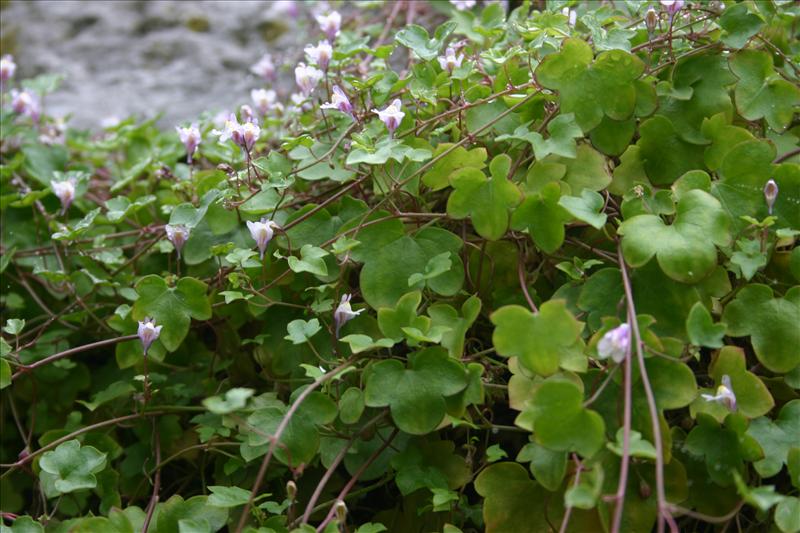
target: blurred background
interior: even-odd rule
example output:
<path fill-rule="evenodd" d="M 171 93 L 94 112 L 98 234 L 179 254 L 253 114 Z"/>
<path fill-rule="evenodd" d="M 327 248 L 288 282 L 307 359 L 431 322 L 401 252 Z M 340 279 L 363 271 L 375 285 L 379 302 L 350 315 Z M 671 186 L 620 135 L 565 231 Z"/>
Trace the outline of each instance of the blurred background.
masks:
<path fill-rule="evenodd" d="M 319 2 L 208 0 L 195 1 L 177 0 L 39 0 L 1 0 L 0 5 L 0 49 L 3 54 L 13 54 L 18 67 L 17 80 L 48 73 L 65 75 L 60 89 L 46 98 L 47 112 L 57 116 L 71 114 L 71 126 L 97 129 L 105 120 L 122 119 L 131 114 L 148 118 L 162 112 L 162 124 L 173 124 L 193 119 L 202 111 L 229 110 L 249 100 L 250 89 L 264 86 L 264 82 L 248 70 L 266 52 L 270 53 L 279 72 L 277 89 L 290 89 L 294 82 L 293 68 L 302 55 L 304 45 L 319 35 L 309 35 L 312 13 L 328 7 Z"/>

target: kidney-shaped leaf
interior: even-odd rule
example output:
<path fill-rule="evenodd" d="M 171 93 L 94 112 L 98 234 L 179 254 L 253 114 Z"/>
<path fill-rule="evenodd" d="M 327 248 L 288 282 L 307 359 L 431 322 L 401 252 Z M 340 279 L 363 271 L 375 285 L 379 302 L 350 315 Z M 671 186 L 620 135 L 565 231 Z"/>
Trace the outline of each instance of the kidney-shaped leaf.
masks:
<path fill-rule="evenodd" d="M 44 453 L 39 463 L 43 485 L 47 487 L 51 486 L 55 488 L 55 494 L 47 494 L 51 496 L 72 492 L 77 490 L 93 488 L 97 486 L 97 478 L 94 476 L 106 466 L 106 454 L 102 453 L 92 446 L 81 446 L 78 440 L 71 440 L 61 444 L 54 450 Z"/>

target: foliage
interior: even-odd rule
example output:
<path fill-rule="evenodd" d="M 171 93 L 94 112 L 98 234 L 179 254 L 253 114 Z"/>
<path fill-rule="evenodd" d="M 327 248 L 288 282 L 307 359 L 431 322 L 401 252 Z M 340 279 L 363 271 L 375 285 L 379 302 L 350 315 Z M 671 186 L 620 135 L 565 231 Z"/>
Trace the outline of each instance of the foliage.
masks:
<path fill-rule="evenodd" d="M 800 532 L 800 177 L 797 3 L 783 1 L 687 2 L 675 13 L 656 1 L 599 2 L 549 0 L 517 3 L 509 13 L 498 3 L 445 2 L 342 5 L 342 31 L 321 20 L 332 45 L 332 58 L 309 57 L 320 70 L 304 74 L 306 93 L 239 110 L 236 124 L 215 124 L 211 113 L 197 119 L 197 151 L 185 131 L 131 118 L 96 133 L 68 128 L 41 107 L 60 81 L 55 75 L 4 83 L 1 142 L 2 292 L 0 487 L 1 532 L 284 532 L 293 531 L 598 531 L 703 530 L 732 521 L 748 531 Z M 305 13 L 293 22 L 316 40 L 317 24 Z M 22 86 L 33 103 L 19 101 Z"/>

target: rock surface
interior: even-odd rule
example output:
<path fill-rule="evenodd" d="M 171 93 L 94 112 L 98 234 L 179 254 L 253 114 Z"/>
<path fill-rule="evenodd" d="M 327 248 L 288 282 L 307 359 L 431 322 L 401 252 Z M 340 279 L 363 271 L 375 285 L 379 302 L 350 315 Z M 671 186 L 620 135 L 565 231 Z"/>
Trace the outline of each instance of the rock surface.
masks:
<path fill-rule="evenodd" d="M 60 89 L 46 98 L 47 111 L 57 116 L 72 114 L 70 124 L 77 127 L 97 128 L 103 120 L 112 117 L 124 118 L 132 114 L 148 118 L 162 112 L 161 122 L 168 125 L 191 120 L 204 111 L 229 110 L 249 101 L 249 90 L 265 85 L 248 70 L 266 52 L 271 53 L 279 70 L 278 89 L 290 90 L 293 83 L 292 69 L 310 38 L 311 19 L 307 5 L 297 1 L 298 14 L 292 15 L 290 2 L 245 1 L 125 0 L 108 1 L 90 0 L 12 0 L 3 4 L 0 30 L 4 53 L 13 53 L 18 66 L 18 80 L 49 72 L 63 74 L 65 78 Z"/>

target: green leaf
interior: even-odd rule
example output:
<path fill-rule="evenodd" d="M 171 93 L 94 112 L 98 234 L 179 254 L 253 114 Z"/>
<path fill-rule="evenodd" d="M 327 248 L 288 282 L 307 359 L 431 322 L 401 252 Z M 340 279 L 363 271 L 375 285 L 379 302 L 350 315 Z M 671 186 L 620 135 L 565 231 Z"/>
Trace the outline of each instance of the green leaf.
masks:
<path fill-rule="evenodd" d="M 210 397 L 204 400 L 203 404 L 211 413 L 218 414 L 228 414 L 244 408 L 248 399 L 256 392 L 252 389 L 246 388 L 232 388 L 225 392 L 224 398 L 217 396 Z"/>
<path fill-rule="evenodd" d="M 753 465 L 760 476 L 766 478 L 771 477 L 779 473 L 788 460 L 789 451 L 795 447 L 800 440 L 800 400 L 795 399 L 787 403 L 782 407 L 778 416 L 774 421 L 767 417 L 763 416 L 752 421 L 747 431 L 748 435 L 753 437 L 763 449 L 764 457 Z"/>
<path fill-rule="evenodd" d="M 24 329 L 26 322 L 24 319 L 8 319 L 5 325 L 1 330 L 10 335 L 19 335 Z"/>
<path fill-rule="evenodd" d="M 108 387 L 94 395 L 91 402 L 76 400 L 91 411 L 95 411 L 98 407 L 111 401 L 121 398 L 127 398 L 136 390 L 130 383 L 123 381 L 118 381 L 109 385 Z"/>
<path fill-rule="evenodd" d="M 430 320 L 425 317 L 421 317 L 417 316 L 417 308 L 421 302 L 422 296 L 421 291 L 413 291 L 404 295 L 398 300 L 397 305 L 393 308 L 384 307 L 378 310 L 378 325 L 382 333 L 387 337 L 392 339 L 396 342 L 400 342 L 404 337 L 402 328 L 411 326 L 426 332 L 430 325 Z"/>
<path fill-rule="evenodd" d="M 155 275 L 149 275 L 140 279 L 135 286 L 138 297 L 133 307 L 132 313 L 135 320 L 142 320 L 146 317 L 152 317 L 158 325 L 164 326 L 158 339 L 169 352 L 175 351 L 181 344 L 188 333 L 192 319 L 199 320 L 208 320 L 211 316 L 211 305 L 206 295 L 207 286 L 204 282 L 189 277 L 181 278 L 174 287 L 169 287 L 164 279 Z"/>
<path fill-rule="evenodd" d="M 764 485 L 757 487 L 749 487 L 738 473 L 734 471 L 734 481 L 738 492 L 745 502 L 763 512 L 765 512 L 775 505 L 781 502 L 786 497 L 775 492 L 774 486 L 768 485 Z"/>
<path fill-rule="evenodd" d="M 735 4 L 728 7 L 721 15 L 718 22 L 724 33 L 721 39 L 726 46 L 733 48 L 742 48 L 752 36 L 758 33 L 765 22 L 758 15 L 749 13 L 747 4 Z"/>
<path fill-rule="evenodd" d="M 698 415 L 698 423 L 689 434 L 684 444 L 685 450 L 694 456 L 704 460 L 707 474 L 715 484 L 726 487 L 733 483 L 733 474 L 744 470 L 743 456 L 740 446 L 739 435 L 732 429 L 720 426 L 713 418 L 707 415 L 702 414 Z"/>
<path fill-rule="evenodd" d="M 196 496 L 185 500 L 178 494 L 157 505 L 154 515 L 152 529 L 156 533 L 185 533 L 198 531 L 196 527 L 201 526 L 200 531 L 213 532 L 220 530 L 224 526 L 228 516 L 228 510 L 210 505 L 206 496 Z"/>
<path fill-rule="evenodd" d="M 472 168 L 464 168 L 451 175 L 451 184 L 455 190 L 448 197 L 447 208 L 448 214 L 458 220 L 470 216 L 477 233 L 488 240 L 496 240 L 502 237 L 508 228 L 510 209 L 519 203 L 521 195 L 515 184 L 507 178 L 512 159 L 503 153 L 493 159 L 490 165 L 492 178 L 487 178 L 482 171 Z"/>
<path fill-rule="evenodd" d="M 765 285 L 751 284 L 739 291 L 735 299 L 726 306 L 722 318 L 728 325 L 727 334 L 734 337 L 750 336 L 754 351 L 759 361 L 772 372 L 787 373 L 800 363 L 800 330 L 797 326 L 800 321 L 800 287 L 794 287 L 787 292 L 783 298 L 774 298 L 772 289 Z"/>
<path fill-rule="evenodd" d="M 146 206 L 156 201 L 156 196 L 148 195 L 137 199 L 133 203 L 125 196 L 121 196 L 110 199 L 106 201 L 106 209 L 107 207 L 106 217 L 110 223 L 117 223 Z"/>
<path fill-rule="evenodd" d="M 464 458 L 455 453 L 455 446 L 454 441 L 418 439 L 411 440 L 409 445 L 403 451 L 392 458 L 392 467 L 398 471 L 395 480 L 401 494 L 408 495 L 421 488 L 448 490 L 458 489 L 470 480 L 470 470 Z"/>
<path fill-rule="evenodd" d="M 559 91 L 562 113 L 574 113 L 577 123 L 585 133 L 593 129 L 601 122 L 604 115 L 617 120 L 625 120 L 633 114 L 636 102 L 636 90 L 633 81 L 639 78 L 644 70 L 644 63 L 637 57 L 621 50 L 612 50 L 599 54 L 593 62 L 593 50 L 586 42 L 575 38 L 570 38 L 563 41 L 561 50 L 557 53 L 548 55 L 536 70 L 536 76 L 541 86 Z"/>
<path fill-rule="evenodd" d="M 602 213 L 605 203 L 603 196 L 598 193 L 588 189 L 584 189 L 581 194 L 581 197 L 569 196 L 561 196 L 558 203 L 577 219 L 585 222 L 599 230 L 605 225 L 607 218 L 606 214 Z"/>
<path fill-rule="evenodd" d="M 361 389 L 354 387 L 349 387 L 342 395 L 339 401 L 339 416 L 342 422 L 346 424 L 354 424 L 360 419 L 365 407 L 364 399 L 364 395 Z"/>
<path fill-rule="evenodd" d="M 749 281 L 762 268 L 768 264 L 767 254 L 761 250 L 761 243 L 755 239 L 740 239 L 736 242 L 738 250 L 731 255 L 731 264 L 737 266 L 741 272 L 742 276 Z"/>
<path fill-rule="evenodd" d="M 549 491 L 555 491 L 559 489 L 566 473 L 567 461 L 567 452 L 561 451 L 553 451 L 535 442 L 529 442 L 520 451 L 516 459 L 519 462 L 530 462 L 530 469 L 537 481 L 545 488 Z"/>
<path fill-rule="evenodd" d="M 560 377 L 553 377 L 543 382 L 534 392 L 529 405 L 525 412 L 531 424 L 535 441 L 551 450 L 567 452 L 574 451 L 585 457 L 591 457 L 602 447 L 605 440 L 605 425 L 601 416 L 597 413 L 583 407 L 583 395 L 581 389 L 573 382 Z"/>
<path fill-rule="evenodd" d="M 693 190 L 683 195 L 677 205 L 676 214 L 673 224 L 668 227 L 659 216 L 651 215 L 638 215 L 624 222 L 617 231 L 623 235 L 622 247 L 626 261 L 635 268 L 643 266 L 655 255 L 661 268 L 670 278 L 686 283 L 695 283 L 706 277 L 717 267 L 717 253 L 715 245 L 724 245 L 729 241 L 728 221 L 720 204 L 712 195 L 700 190 Z"/>
<path fill-rule="evenodd" d="M 541 189 L 539 194 L 534 193 L 527 196 L 521 205 L 514 211 L 511 222 L 512 228 L 518 230 L 527 229 L 536 245 L 546 253 L 552 253 L 559 249 L 564 242 L 565 234 L 564 224 L 569 220 L 569 213 L 560 205 L 561 191 L 558 183 L 549 183 Z"/>
<path fill-rule="evenodd" d="M 498 354 L 507 357 L 519 357 L 521 363 L 531 371 L 544 376 L 555 374 L 564 360 L 581 353 L 583 344 L 579 337 L 584 325 L 571 314 L 563 300 L 550 300 L 542 305 L 539 313 L 535 315 L 523 307 L 515 305 L 505 306 L 491 314 L 491 320 L 495 327 L 492 340 Z"/>
<path fill-rule="evenodd" d="M 775 522 L 779 529 L 784 533 L 797 533 L 800 529 L 800 498 L 794 497 L 785 497 L 777 506 L 775 512 Z"/>
<path fill-rule="evenodd" d="M 452 396 L 463 390 L 468 384 L 467 372 L 462 364 L 449 358 L 447 352 L 443 348 L 433 347 L 417 352 L 411 359 L 409 368 L 406 369 L 400 361 L 392 360 L 381 361 L 373 365 L 367 379 L 365 394 L 365 404 L 370 407 L 390 407 L 393 420 L 402 431 L 415 435 L 421 435 L 431 432 L 444 420 L 446 408 L 444 397 Z"/>
<path fill-rule="evenodd" d="M 287 260 L 292 271 L 297 272 L 308 272 L 323 277 L 328 275 L 328 271 L 327 266 L 323 258 L 330 254 L 326 250 L 309 244 L 304 244 L 300 250 L 301 258 L 299 259 L 294 256 L 289 256 Z"/>
<path fill-rule="evenodd" d="M 640 138 L 636 145 L 639 149 L 639 154 L 648 178 L 654 185 L 669 185 L 682 175 L 689 171 L 704 168 L 704 152 L 703 147 L 688 143 L 679 136 L 679 131 L 670 119 L 658 114 L 642 123 L 639 129 L 640 133 Z"/>
<path fill-rule="evenodd" d="M 748 120 L 756 120 L 764 118 L 772 129 L 781 132 L 790 124 L 795 112 L 794 108 L 800 103 L 800 88 L 779 76 L 773 66 L 772 55 L 766 51 L 747 49 L 739 52 L 730 58 L 730 69 L 739 80 L 735 90 L 735 99 L 737 110 L 742 117 Z"/>
<path fill-rule="evenodd" d="M 302 344 L 306 342 L 322 329 L 318 319 L 313 318 L 308 321 L 297 319 L 290 322 L 287 326 L 288 335 L 283 338 L 290 341 L 295 345 Z"/>
<path fill-rule="evenodd" d="M 8 362 L 4 359 L 0 359 L 0 390 L 1 390 L 11 385 L 11 378 L 12 374 L 10 366 Z"/>
<path fill-rule="evenodd" d="M 45 491 L 50 497 L 83 489 L 90 489 L 97 486 L 97 478 L 94 476 L 106 467 L 106 454 L 102 453 L 92 446 L 81 446 L 78 440 L 74 439 L 63 443 L 53 450 L 44 453 L 39 463 L 41 470 L 40 477 L 45 487 Z"/>
<path fill-rule="evenodd" d="M 583 137 L 583 132 L 576 122 L 574 114 L 570 113 L 565 113 L 557 116 L 546 126 L 550 136 L 546 140 L 539 132 L 532 132 L 524 125 L 517 128 L 514 133 L 497 136 L 495 140 L 500 141 L 511 139 L 521 140 L 529 143 L 533 148 L 536 159 L 543 159 L 551 154 L 571 158 L 576 157 L 576 144 L 575 139 Z"/>
<path fill-rule="evenodd" d="M 485 161 L 487 157 L 486 149 L 482 147 L 478 147 L 468 150 L 460 146 L 451 149 L 454 145 L 451 143 L 440 143 L 432 154 L 434 158 L 438 157 L 447 150 L 452 150 L 446 155 L 437 160 L 421 178 L 423 183 L 434 191 L 444 189 L 450 185 L 450 177 L 458 170 L 464 168 L 475 168 L 479 170 L 486 166 Z"/>
<path fill-rule="evenodd" d="M 52 238 L 56 240 L 70 241 L 76 239 L 82 235 L 93 226 L 95 218 L 98 216 L 101 210 L 99 207 L 87 213 L 81 220 L 80 220 L 72 226 L 60 225 L 60 230 L 52 234 Z"/>
<path fill-rule="evenodd" d="M 507 457 L 506 452 L 501 448 L 499 444 L 495 444 L 486 448 L 486 454 L 487 462 L 491 463 Z"/>
<path fill-rule="evenodd" d="M 236 486 L 224 486 L 210 485 L 207 487 L 212 493 L 208 498 L 208 504 L 217 507 L 224 508 L 237 507 L 241 505 L 245 505 L 249 500 L 250 495 L 250 491 Z"/>
<path fill-rule="evenodd" d="M 420 273 L 416 273 L 409 276 L 408 283 L 409 287 L 414 286 L 423 281 L 427 281 L 447 272 L 451 269 L 452 261 L 450 258 L 452 252 L 445 252 L 432 257 L 425 266 L 424 272 Z"/>
<path fill-rule="evenodd" d="M 390 348 L 394 345 L 394 341 L 392 339 L 384 338 L 374 340 L 369 336 L 361 334 L 352 334 L 343 337 L 338 341 L 348 343 L 353 354 L 357 354 L 366 351 L 373 350 L 379 348 Z"/>
<path fill-rule="evenodd" d="M 652 443 L 643 439 L 640 433 L 632 430 L 630 433 L 629 450 L 630 456 L 643 458 L 652 460 L 656 460 L 656 450 Z M 616 442 L 608 442 L 606 447 L 622 458 L 624 445 L 624 429 L 620 428 L 617 432 L 616 437 Z"/>
<path fill-rule="evenodd" d="M 441 39 L 431 39 L 426 29 L 421 26 L 414 24 L 410 24 L 396 33 L 395 38 L 400 43 L 414 51 L 418 56 L 424 60 L 429 61 L 437 57 L 441 46 Z"/>
<path fill-rule="evenodd" d="M 13 525 L 10 527 L 0 524 L 0 533 L 44 533 L 44 527 L 29 516 L 19 516 L 13 521 Z"/>
<path fill-rule="evenodd" d="M 723 344 L 722 340 L 725 334 L 728 325 L 724 323 L 714 323 L 712 318 L 709 312 L 701 302 L 696 302 L 692 308 L 686 320 L 686 327 L 690 342 L 697 346 L 703 346 L 711 348 L 720 348 Z"/>
<path fill-rule="evenodd" d="M 481 300 L 473 294 L 461 305 L 461 313 L 451 306 L 446 304 L 432 304 L 427 311 L 431 319 L 433 328 L 444 328 L 448 329 L 442 335 L 441 345 L 448 349 L 450 356 L 456 359 L 461 359 L 464 349 L 465 337 L 468 331 L 479 315 L 482 305 Z"/>

